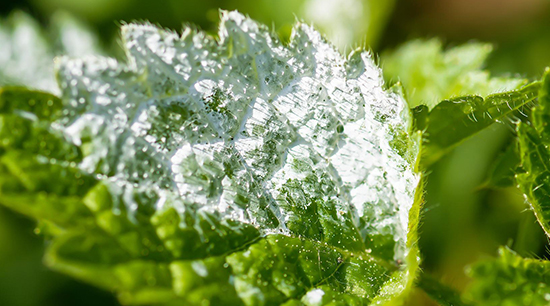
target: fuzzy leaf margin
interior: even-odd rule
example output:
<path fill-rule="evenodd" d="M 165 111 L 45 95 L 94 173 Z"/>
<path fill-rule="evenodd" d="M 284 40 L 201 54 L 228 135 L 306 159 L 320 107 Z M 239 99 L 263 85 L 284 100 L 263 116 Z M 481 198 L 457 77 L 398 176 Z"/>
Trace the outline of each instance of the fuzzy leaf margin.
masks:
<path fill-rule="evenodd" d="M 521 109 L 530 107 L 530 103 L 537 99 L 541 85 L 541 81 L 535 81 L 515 90 L 490 95 L 486 97 L 476 96 L 465 96 L 442 101 L 430 110 L 426 106 L 422 105 L 412 110 L 415 115 L 415 129 L 423 131 L 422 160 L 423 168 L 431 165 L 462 142 L 482 130 L 516 112 L 521 112 Z"/>
<path fill-rule="evenodd" d="M 517 128 L 518 134 L 519 148 L 521 164 L 523 172 L 516 175 L 517 181 L 522 191 L 525 195 L 539 223 L 542 227 L 546 235 L 550 235 L 550 203 L 548 199 L 550 189 L 550 151 L 548 148 L 550 134 L 548 128 L 548 124 L 550 117 L 549 109 L 550 99 L 550 76 L 547 68 L 538 95 L 539 104 L 533 108 L 531 119 L 532 123 L 520 123 Z"/>

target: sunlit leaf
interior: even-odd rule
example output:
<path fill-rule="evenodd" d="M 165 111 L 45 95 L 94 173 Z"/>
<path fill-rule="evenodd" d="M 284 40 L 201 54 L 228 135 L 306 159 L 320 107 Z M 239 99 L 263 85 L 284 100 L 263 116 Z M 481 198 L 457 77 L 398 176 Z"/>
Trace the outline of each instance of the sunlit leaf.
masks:
<path fill-rule="evenodd" d="M 116 293 L 123 304 L 264 305 L 392 304 L 400 302 L 413 285 L 418 266 L 417 231 L 422 192 L 417 192 L 420 176 L 415 173 L 419 143 L 406 102 L 398 95 L 384 90 L 380 72 L 367 52 L 355 52 L 346 59 L 309 26 L 300 23 L 295 25 L 289 46 L 282 45 L 267 28 L 235 12 L 223 12 L 218 40 L 186 27 L 181 35 L 148 25 L 129 24 L 122 29 L 128 63 L 97 57 L 58 60 L 58 76 L 62 93 L 60 117 L 40 116 L 42 107 L 19 109 L 33 100 L 46 102 L 45 94 L 4 91 L 4 122 L 22 136 L 8 137 L 0 158 L 1 172 L 0 203 L 55 227 L 45 260 L 50 267 Z M 48 149 L 51 142 L 57 150 Z"/>
<path fill-rule="evenodd" d="M 389 81 L 400 81 L 405 89 L 407 101 L 412 108 L 421 105 L 426 105 L 430 109 L 434 107 L 441 101 L 461 96 L 472 95 L 484 96 L 516 89 L 525 84 L 526 80 L 514 78 L 491 77 L 489 72 L 482 69 L 484 62 L 492 50 L 492 45 L 480 43 L 471 43 L 443 50 L 441 41 L 434 39 L 430 40 L 415 40 L 407 42 L 392 52 L 386 52 L 382 57 L 382 64 L 385 78 Z"/>

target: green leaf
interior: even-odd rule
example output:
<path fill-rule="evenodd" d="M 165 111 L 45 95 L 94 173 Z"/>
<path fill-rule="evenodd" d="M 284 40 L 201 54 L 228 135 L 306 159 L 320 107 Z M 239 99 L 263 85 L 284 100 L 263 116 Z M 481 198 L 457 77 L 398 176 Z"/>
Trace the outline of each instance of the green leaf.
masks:
<path fill-rule="evenodd" d="M 54 69 L 54 57 L 58 55 L 81 56 L 92 54 L 101 54 L 96 36 L 84 25 L 66 13 L 56 13 L 52 18 L 51 33 L 42 30 L 39 23 L 23 12 L 16 11 L 4 20 L 0 20 L 0 45 L 2 45 L 3 55 L 0 59 L 0 86 L 11 85 L 23 86 L 55 93 L 60 93 L 55 78 Z"/>
<path fill-rule="evenodd" d="M 464 140 L 514 112 L 519 111 L 527 104 L 537 98 L 541 82 L 534 82 L 517 90 L 490 95 L 484 98 L 479 96 L 466 96 L 443 101 L 429 111 L 426 106 L 420 106 L 414 111 L 416 119 L 415 127 L 423 130 L 422 162 L 426 166 L 431 164 Z"/>
<path fill-rule="evenodd" d="M 412 129 L 412 120 L 407 105 L 399 95 L 383 90 L 380 72 L 367 52 L 354 52 L 347 60 L 312 28 L 300 23 L 295 26 L 289 45 L 283 45 L 264 27 L 236 12 L 223 12 L 218 40 L 186 27 L 181 35 L 148 25 L 125 25 L 122 31 L 128 63 L 100 57 L 73 60 L 65 58 L 58 61 L 58 76 L 63 94 L 60 118 L 11 111 L 4 116 L 20 116 L 11 121 L 22 136 L 8 139 L 0 160 L 4 179 L 1 186 L 0 203 L 51 226 L 52 239 L 45 260 L 50 267 L 116 293 L 125 304 L 326 305 L 340 302 L 351 305 L 400 303 L 411 288 L 418 268 L 417 230 L 422 193 L 419 175 L 415 171 L 420 137 Z M 63 142 L 59 151 L 25 150 L 35 129 Z M 11 104 L 21 97 L 43 101 L 37 92 L 6 97 Z"/>
<path fill-rule="evenodd" d="M 437 39 L 429 40 L 416 40 L 405 43 L 394 51 L 383 54 L 382 59 L 382 65 L 386 81 L 400 81 L 404 86 L 408 103 L 413 108 L 420 105 L 427 105 L 429 109 L 433 108 L 441 101 L 467 95 L 473 95 L 486 96 L 491 94 L 513 90 L 525 84 L 526 80 L 511 78 L 491 77 L 489 72 L 481 69 L 492 48 L 490 44 L 472 43 L 461 45 L 447 50 L 443 50 L 441 41 Z"/>
<path fill-rule="evenodd" d="M 521 160 L 521 164 L 524 172 L 517 175 L 517 181 L 522 191 L 525 195 L 538 221 L 547 235 L 550 235 L 550 203 L 548 199 L 549 192 L 550 166 L 550 151 L 547 146 L 550 142 L 550 134 L 548 128 L 548 120 L 550 117 L 550 98 L 549 94 L 550 90 L 550 79 L 548 69 L 543 78 L 543 80 L 539 95 L 539 105 L 533 108 L 531 124 L 521 123 L 517 127 Z"/>
<path fill-rule="evenodd" d="M 474 301 L 482 305 L 548 305 L 550 298 L 550 277 L 550 262 L 541 260 L 527 258 L 523 258 L 511 250 L 503 247 L 499 251 L 499 257 L 495 259 L 484 260 L 475 264 L 469 269 L 468 274 L 474 279 L 464 294 L 464 300 Z"/>
<path fill-rule="evenodd" d="M 550 298 L 548 271 L 550 265 L 548 261 L 523 258 L 510 250 L 502 248 L 498 259 L 478 263 L 472 267 L 470 274 L 475 279 L 465 297 L 471 300 L 479 302 L 485 305 L 547 305 Z M 520 122 L 517 127 L 518 135 L 519 153 L 521 161 L 522 172 L 516 171 L 517 182 L 529 203 L 538 221 L 548 236 L 550 232 L 550 213 L 548 207 L 548 187 L 550 160 L 550 153 L 547 145 L 549 138 L 547 123 L 549 118 L 548 106 L 550 102 L 549 96 L 550 88 L 550 79 L 547 71 L 539 88 L 538 97 L 539 104 L 533 108 L 531 115 L 531 123 Z"/>

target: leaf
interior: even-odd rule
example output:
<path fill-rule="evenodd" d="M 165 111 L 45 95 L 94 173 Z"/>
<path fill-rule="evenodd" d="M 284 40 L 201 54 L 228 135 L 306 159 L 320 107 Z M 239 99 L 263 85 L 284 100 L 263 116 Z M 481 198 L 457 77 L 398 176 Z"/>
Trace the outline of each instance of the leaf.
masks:
<path fill-rule="evenodd" d="M 441 42 L 437 39 L 429 40 L 416 40 L 405 43 L 394 51 L 383 54 L 382 59 L 382 66 L 386 80 L 393 81 L 400 81 L 405 89 L 407 100 L 411 108 L 426 104 L 430 110 L 441 101 L 461 96 L 474 95 L 485 96 L 496 93 L 514 90 L 525 84 L 526 80 L 513 78 L 491 77 L 488 71 L 480 69 L 493 48 L 490 44 L 476 43 L 471 43 L 444 50 Z"/>
<path fill-rule="evenodd" d="M 355 52 L 346 60 L 312 28 L 300 23 L 295 26 L 289 46 L 282 45 L 266 28 L 235 12 L 223 12 L 218 40 L 186 27 L 181 35 L 148 25 L 124 25 L 123 38 L 129 63 L 101 57 L 58 61 L 58 76 L 63 93 L 61 118 L 43 120 L 31 112 L 6 111 L 16 130 L 28 135 L 37 130 L 65 145 L 58 151 L 22 150 L 36 139 L 23 136 L 6 143 L 1 159 L 2 178 L 0 203 L 51 226 L 53 238 L 44 260 L 50 267 L 116 293 L 124 304 L 326 305 L 341 301 L 348 305 L 399 303 L 411 288 L 418 268 L 417 230 L 422 192 L 414 169 L 418 155 L 418 133 L 414 133 L 408 107 L 399 95 L 383 91 L 380 73 L 367 52 Z M 19 105 L 21 99 L 36 95 L 35 101 L 45 101 L 38 92 L 3 99 L 11 105 Z"/>
<path fill-rule="evenodd" d="M 86 27 L 66 13 L 57 13 L 52 17 L 51 34 L 45 33 L 37 22 L 23 12 L 15 11 L 6 20 L 0 21 L 0 45 L 2 45 L 2 56 L 0 56 L 0 85 L 19 85 L 55 93 L 60 92 L 55 79 L 53 59 L 56 55 L 82 56 L 90 54 L 101 54 L 98 45 L 98 39 Z"/>
<path fill-rule="evenodd" d="M 507 78 L 491 78 L 488 72 L 481 70 L 482 65 L 492 49 L 489 44 L 467 44 L 444 51 L 440 41 L 434 39 L 425 41 L 419 40 L 408 42 L 393 52 L 384 54 L 382 61 L 386 79 L 393 80 L 397 79 L 401 81 L 405 91 L 409 105 L 414 108 L 414 128 L 423 132 L 423 137 L 421 167 L 425 168 L 432 164 L 464 140 L 512 113 L 518 111 L 537 97 L 539 82 L 526 84 L 526 80 Z"/>
<path fill-rule="evenodd" d="M 415 128 L 423 130 L 422 163 L 426 166 L 431 164 L 464 140 L 514 112 L 519 110 L 537 98 L 540 82 L 536 81 L 517 90 L 490 95 L 484 98 L 479 96 L 466 96 L 443 101 L 429 111 L 426 106 L 420 106 L 414 111 L 416 119 Z"/>
<path fill-rule="evenodd" d="M 483 305 L 547 305 L 550 298 L 550 287 L 548 287 L 550 271 L 550 263 L 546 261 L 521 257 L 511 250 L 503 247 L 499 249 L 499 258 L 487 260 L 476 263 L 469 269 L 468 274 L 473 278 L 473 282 L 469 286 L 464 295 L 464 299 L 470 300 Z"/>
<path fill-rule="evenodd" d="M 470 273 L 475 280 L 465 296 L 471 300 L 475 300 L 486 305 L 547 305 L 550 298 L 550 292 L 547 287 L 550 265 L 548 261 L 524 258 L 521 257 L 509 249 L 501 248 L 500 255 L 498 259 L 477 263 L 472 269 Z M 550 83 L 547 70 L 539 87 L 538 100 L 539 104 L 533 108 L 530 123 L 520 122 L 517 127 L 518 135 L 519 153 L 523 172 L 517 171 L 516 176 L 518 184 L 525 195 L 538 221 L 548 236 L 550 232 L 548 201 L 548 186 L 550 153 L 547 147 L 548 139 L 548 130 L 547 126 Z"/>
<path fill-rule="evenodd" d="M 550 152 L 548 148 L 549 138 L 550 134 L 548 130 L 549 109 L 550 99 L 549 95 L 550 89 L 550 79 L 548 69 L 544 75 L 538 98 L 539 102 L 538 106 L 534 107 L 532 113 L 532 124 L 528 124 L 520 122 L 517 128 L 518 132 L 519 148 L 521 160 L 521 164 L 524 172 L 517 175 L 517 181 L 522 191 L 525 195 L 539 223 L 542 227 L 547 235 L 550 235 L 550 213 L 548 197 L 549 193 L 550 165 Z"/>

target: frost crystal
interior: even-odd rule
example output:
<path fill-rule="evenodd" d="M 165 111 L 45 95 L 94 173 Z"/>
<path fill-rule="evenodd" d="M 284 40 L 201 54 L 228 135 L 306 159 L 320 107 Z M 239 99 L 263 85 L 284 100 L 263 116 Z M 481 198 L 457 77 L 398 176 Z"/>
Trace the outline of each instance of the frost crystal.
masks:
<path fill-rule="evenodd" d="M 88 153 L 80 167 L 109 182 L 112 189 L 118 191 L 128 212 L 135 211 L 140 205 L 136 193 L 157 199 L 156 209 L 175 207 L 180 214 L 206 211 L 222 220 L 229 219 L 253 225 L 265 234 L 276 233 L 307 238 L 345 249 L 357 244 L 356 250 L 368 251 L 372 248 L 389 248 L 393 259 L 403 259 L 406 253 L 408 218 L 418 180 L 413 171 L 413 163 L 399 153 L 398 147 L 415 147 L 414 142 L 406 137 L 410 123 L 408 108 L 399 96 L 383 90 L 380 72 L 367 52 L 355 52 L 346 59 L 309 26 L 302 24 L 295 26 L 289 46 L 283 45 L 264 27 L 235 12 L 224 12 L 222 18 L 218 40 L 188 28 L 180 35 L 148 25 L 126 25 L 122 31 L 129 61 L 126 65 L 110 59 L 61 60 L 58 68 L 64 97 L 68 104 L 68 119 L 63 124 L 66 135 Z M 321 293 L 312 292 L 311 300 L 319 299 Z"/>

